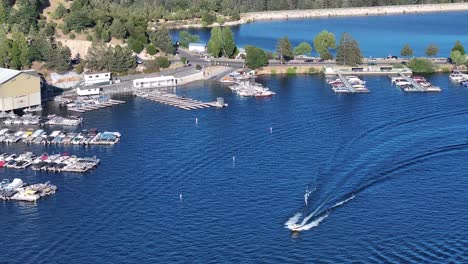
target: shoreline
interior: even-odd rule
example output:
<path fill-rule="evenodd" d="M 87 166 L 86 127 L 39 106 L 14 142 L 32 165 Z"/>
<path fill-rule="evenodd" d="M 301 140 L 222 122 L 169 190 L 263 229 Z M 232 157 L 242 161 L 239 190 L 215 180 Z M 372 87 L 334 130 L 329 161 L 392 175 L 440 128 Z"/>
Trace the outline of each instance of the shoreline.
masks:
<path fill-rule="evenodd" d="M 392 15 L 417 14 L 468 11 L 468 2 L 464 2 L 462 3 L 425 4 L 415 5 L 400 5 L 384 6 L 362 7 L 339 8 L 325 9 L 288 10 L 271 11 L 251 12 L 241 14 L 241 19 L 236 21 L 231 21 L 223 23 L 222 26 L 238 26 L 243 24 L 256 22 L 258 21 L 298 19 L 326 18 L 341 17 L 354 17 Z M 210 28 L 220 24 L 215 23 L 204 27 L 202 24 L 190 24 L 169 26 L 170 29 Z"/>

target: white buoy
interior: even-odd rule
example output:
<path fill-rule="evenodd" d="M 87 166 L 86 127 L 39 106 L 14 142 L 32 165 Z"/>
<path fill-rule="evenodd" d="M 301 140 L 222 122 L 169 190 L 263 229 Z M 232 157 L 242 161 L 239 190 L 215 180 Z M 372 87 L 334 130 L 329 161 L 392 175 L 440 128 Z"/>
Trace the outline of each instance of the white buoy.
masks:
<path fill-rule="evenodd" d="M 184 200 L 183 199 L 183 196 L 181 192 L 179 195 L 180 201 Z"/>
<path fill-rule="evenodd" d="M 195 122 L 198 126 L 198 118 L 196 116 L 195 121 Z"/>
<path fill-rule="evenodd" d="M 271 128 L 270 126 L 270 134 L 272 134 L 273 130 L 272 126 Z"/>

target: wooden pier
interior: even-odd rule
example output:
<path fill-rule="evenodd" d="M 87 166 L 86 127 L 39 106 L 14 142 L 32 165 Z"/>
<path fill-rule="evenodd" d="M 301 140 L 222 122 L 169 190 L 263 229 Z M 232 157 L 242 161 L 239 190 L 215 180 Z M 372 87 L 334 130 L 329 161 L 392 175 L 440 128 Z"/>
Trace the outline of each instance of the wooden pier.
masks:
<path fill-rule="evenodd" d="M 224 107 L 228 105 L 216 101 L 214 102 L 204 102 L 188 98 L 178 96 L 174 94 L 164 93 L 158 92 L 154 93 L 150 93 L 136 92 L 135 95 L 139 97 L 148 99 L 152 101 L 179 108 L 187 111 L 200 109 L 212 107 Z"/>
<path fill-rule="evenodd" d="M 116 105 L 125 103 L 125 101 L 111 99 L 107 101 L 95 104 L 84 105 L 82 106 L 76 107 L 72 107 L 68 108 L 68 110 L 76 112 L 82 113 L 99 109 L 109 107 Z"/>

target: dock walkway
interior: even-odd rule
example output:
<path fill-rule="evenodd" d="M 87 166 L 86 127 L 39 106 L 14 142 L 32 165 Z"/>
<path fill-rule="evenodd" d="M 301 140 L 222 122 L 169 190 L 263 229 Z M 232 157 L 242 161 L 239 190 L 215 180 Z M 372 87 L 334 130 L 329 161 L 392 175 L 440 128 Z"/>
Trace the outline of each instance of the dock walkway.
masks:
<path fill-rule="evenodd" d="M 141 92 L 137 92 L 134 94 L 138 97 L 145 98 L 155 102 L 161 103 L 167 105 L 176 107 L 187 111 L 200 109 L 212 107 L 224 107 L 227 105 L 216 102 L 204 102 L 188 98 L 178 96 L 174 94 L 165 93 L 157 92 L 147 93 Z"/>
<path fill-rule="evenodd" d="M 339 78 L 343 83 L 344 84 L 345 84 L 347 90 L 351 93 L 355 93 L 357 91 L 354 88 L 349 82 L 342 74 L 337 74 Z"/>
<path fill-rule="evenodd" d="M 410 89 L 406 89 L 403 91 L 408 92 L 440 92 L 442 88 L 434 86 L 426 87 L 421 86 L 419 83 L 409 76 L 406 75 L 402 73 L 399 73 L 399 76 L 404 79 L 412 85 L 412 88 Z"/>

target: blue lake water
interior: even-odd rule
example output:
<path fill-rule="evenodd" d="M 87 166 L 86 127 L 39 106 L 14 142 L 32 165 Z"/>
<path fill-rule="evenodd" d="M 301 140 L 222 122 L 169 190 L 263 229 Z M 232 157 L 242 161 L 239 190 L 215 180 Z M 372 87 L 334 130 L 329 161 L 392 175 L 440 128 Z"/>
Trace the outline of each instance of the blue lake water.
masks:
<path fill-rule="evenodd" d="M 335 95 L 321 76 L 267 77 L 258 80 L 278 93 L 273 98 L 262 100 L 238 98 L 227 88 L 211 82 L 193 84 L 178 90 L 179 94 L 208 101 L 222 95 L 229 104 L 229 108 L 185 111 L 135 97 L 121 97 L 127 104 L 84 114 L 84 127 L 120 131 L 123 136 L 121 143 L 111 147 L 82 147 L 0 146 L 0 151 L 70 152 L 78 155 L 97 156 L 103 161 L 99 168 L 84 175 L 39 173 L 1 169 L 0 177 L 11 179 L 21 177 L 30 182 L 50 181 L 59 187 L 57 194 L 36 203 L 0 202 L 0 225 L 2 229 L 1 263 L 283 263 L 349 263 L 355 261 L 366 263 L 467 263 L 468 229 L 466 222 L 467 209 L 468 109 L 468 90 L 451 84 L 447 75 L 434 75 L 429 79 L 444 89 L 440 94 L 405 94 L 391 85 L 387 77 L 365 77 L 372 93 L 355 95 Z M 283 225 L 299 212 L 304 217 L 313 215 L 307 222 L 311 228 L 295 236 Z M 304 195 L 307 188 L 313 190 L 305 207 Z"/>
<path fill-rule="evenodd" d="M 468 46 L 468 12 L 454 12 L 450 13 L 437 13 L 402 15 L 390 15 L 359 17 L 349 17 L 306 19 L 298 19 L 271 21 L 263 21 L 232 27 L 236 42 L 239 47 L 247 45 L 254 45 L 271 51 L 275 50 L 278 38 L 288 36 L 294 46 L 303 41 L 311 43 L 314 37 L 322 30 L 327 30 L 335 34 L 338 42 L 342 32 L 349 32 L 359 43 L 364 57 L 384 57 L 390 54 L 399 55 L 403 46 L 408 42 L 413 49 L 415 56 L 423 56 L 426 48 L 431 43 L 438 45 L 440 49 L 439 56 L 448 57 L 455 42 L 459 40 Z M 192 34 L 198 34 L 203 42 L 208 42 L 210 35 L 210 29 L 191 29 Z M 178 39 L 178 31 L 172 32 L 174 39 Z"/>

